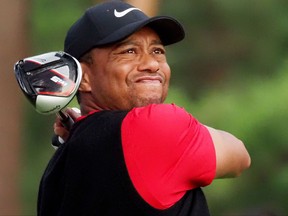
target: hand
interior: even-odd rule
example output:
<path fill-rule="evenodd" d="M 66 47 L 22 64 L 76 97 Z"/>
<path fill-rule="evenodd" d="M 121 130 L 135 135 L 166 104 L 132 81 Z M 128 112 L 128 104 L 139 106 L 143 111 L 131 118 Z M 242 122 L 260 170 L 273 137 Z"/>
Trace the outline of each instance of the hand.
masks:
<path fill-rule="evenodd" d="M 58 117 L 57 117 L 53 126 L 55 135 L 60 137 L 64 142 L 68 139 L 70 131 L 67 128 L 66 129 L 62 123 L 60 118 Z M 72 119 L 74 121 L 81 116 L 80 110 L 77 108 L 66 108 L 64 112 L 69 115 Z"/>

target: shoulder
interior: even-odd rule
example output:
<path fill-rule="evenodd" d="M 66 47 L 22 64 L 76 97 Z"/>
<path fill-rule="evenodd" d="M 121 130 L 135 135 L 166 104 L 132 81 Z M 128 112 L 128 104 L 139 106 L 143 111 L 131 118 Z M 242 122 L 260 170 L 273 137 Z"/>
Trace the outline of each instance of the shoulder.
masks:
<path fill-rule="evenodd" d="M 157 105 L 153 104 L 148 106 L 134 109 L 127 114 L 123 121 L 121 130 L 122 140 L 122 144 L 126 165 L 131 179 L 135 187 L 143 198 L 151 205 L 158 208 L 166 208 L 171 206 L 185 194 L 184 187 L 188 190 L 205 185 L 210 182 L 214 174 L 213 143 L 206 127 L 200 123 L 189 113 L 179 106 L 172 104 L 161 104 Z"/>
<path fill-rule="evenodd" d="M 147 106 L 135 108 L 130 111 L 125 118 L 126 123 L 137 124 L 142 124 L 140 125 L 144 126 L 147 124 L 151 126 L 152 124 L 156 127 L 162 125 L 168 126 L 172 124 L 177 123 L 179 127 L 180 125 L 178 124 L 190 124 L 192 120 L 196 120 L 194 117 L 183 108 L 178 106 L 174 104 L 152 104 Z"/>
<path fill-rule="evenodd" d="M 146 115 L 149 114 L 150 116 L 154 116 L 160 114 L 166 116 L 164 115 L 179 114 L 188 114 L 185 109 L 174 104 L 153 104 L 146 106 L 142 107 L 138 107 L 134 108 L 128 113 L 133 114 L 136 116 Z"/>
<path fill-rule="evenodd" d="M 189 142 L 181 142 L 188 144 L 193 137 L 203 136 L 204 126 L 199 122 L 189 113 L 185 109 L 173 104 L 154 104 L 147 106 L 133 109 L 126 115 L 122 123 L 121 129 L 122 137 L 124 144 L 131 143 L 138 148 L 142 148 L 139 146 L 145 146 L 145 148 L 155 148 L 156 146 L 160 149 L 165 149 L 165 151 L 169 151 L 179 145 L 179 141 L 187 140 Z"/>

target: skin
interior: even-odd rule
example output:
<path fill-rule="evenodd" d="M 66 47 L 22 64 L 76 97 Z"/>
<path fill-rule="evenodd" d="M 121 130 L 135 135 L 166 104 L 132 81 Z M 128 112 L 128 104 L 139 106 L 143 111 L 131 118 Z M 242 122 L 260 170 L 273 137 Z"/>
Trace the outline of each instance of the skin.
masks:
<path fill-rule="evenodd" d="M 153 103 L 163 103 L 167 95 L 171 71 L 165 57 L 165 50 L 157 34 L 150 28 L 145 27 L 140 30 L 121 42 L 110 46 L 92 49 L 89 56 L 89 59 L 81 62 L 83 77 L 79 88 L 81 101 L 80 108 L 83 116 L 96 109 L 101 110 L 129 110 L 133 108 L 147 105 Z M 238 177 L 242 172 L 250 166 L 251 160 L 249 155 L 242 141 L 229 133 L 206 126 L 210 134 L 214 144 L 216 155 L 216 178 Z M 63 128 L 58 118 L 54 126 L 54 133 L 66 139 L 70 133 Z M 74 118 L 78 116 L 70 108 L 66 111 Z"/>
<path fill-rule="evenodd" d="M 102 48 L 95 48 L 91 51 L 92 63 L 83 62 L 81 64 L 84 74 L 82 82 L 79 89 L 83 103 L 81 103 L 81 112 L 85 114 L 95 109 L 104 110 L 129 110 L 133 108 L 147 105 L 153 103 L 163 103 L 167 95 L 170 77 L 170 68 L 166 60 L 165 49 L 156 33 L 149 28 L 144 28 L 122 41 L 114 45 Z"/>

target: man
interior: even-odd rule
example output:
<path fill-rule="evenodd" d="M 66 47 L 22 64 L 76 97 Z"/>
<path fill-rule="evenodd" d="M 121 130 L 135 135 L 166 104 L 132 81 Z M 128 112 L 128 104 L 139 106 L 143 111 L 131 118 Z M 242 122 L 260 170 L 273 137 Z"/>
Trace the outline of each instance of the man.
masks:
<path fill-rule="evenodd" d="M 183 27 L 175 20 L 165 16 L 149 18 L 139 9 L 120 1 L 111 1 L 91 7 L 68 31 L 65 42 L 65 51 L 77 58 L 81 63 L 83 76 L 77 97 L 79 102 L 82 116 L 78 118 L 71 131 L 65 131 L 58 119 L 54 127 L 56 133 L 66 139 L 66 143 L 60 146 L 51 160 L 43 176 L 40 187 L 38 205 L 38 215 L 146 215 L 198 215 L 209 215 L 207 204 L 201 188 L 211 183 L 215 178 L 232 177 L 240 175 L 242 171 L 250 166 L 250 158 L 242 142 L 229 133 L 205 126 L 182 108 L 172 104 L 164 104 L 168 89 L 170 77 L 170 69 L 166 60 L 165 46 L 184 39 Z M 70 112 L 76 118 L 75 113 Z"/>

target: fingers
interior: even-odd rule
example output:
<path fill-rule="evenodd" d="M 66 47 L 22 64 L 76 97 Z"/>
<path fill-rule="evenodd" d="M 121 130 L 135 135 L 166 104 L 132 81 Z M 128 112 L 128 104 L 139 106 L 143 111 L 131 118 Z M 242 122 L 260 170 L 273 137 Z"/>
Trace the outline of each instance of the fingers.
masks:
<path fill-rule="evenodd" d="M 54 134 L 55 134 L 60 137 L 65 141 L 66 141 L 69 135 L 69 131 L 63 126 L 58 118 L 57 117 L 56 121 L 53 126 L 54 130 Z"/>
<path fill-rule="evenodd" d="M 74 121 L 81 116 L 81 113 L 79 109 L 75 107 L 71 108 L 66 108 L 65 111 Z"/>
<path fill-rule="evenodd" d="M 64 127 L 63 123 L 62 123 L 60 118 L 57 116 L 55 120 L 55 122 L 53 126 L 54 132 L 54 134 L 60 137 L 65 141 L 68 139 L 69 134 L 69 130 Z M 66 108 L 65 111 L 73 120 L 74 121 L 81 116 L 80 110 L 77 108 Z"/>
<path fill-rule="evenodd" d="M 66 129 L 61 121 L 62 120 L 58 117 L 56 117 L 55 122 L 53 126 L 54 132 L 54 134 L 60 137 L 65 141 L 66 141 L 69 135 L 69 130 Z M 81 116 L 80 111 L 78 108 L 66 108 L 65 111 L 74 121 Z"/>

